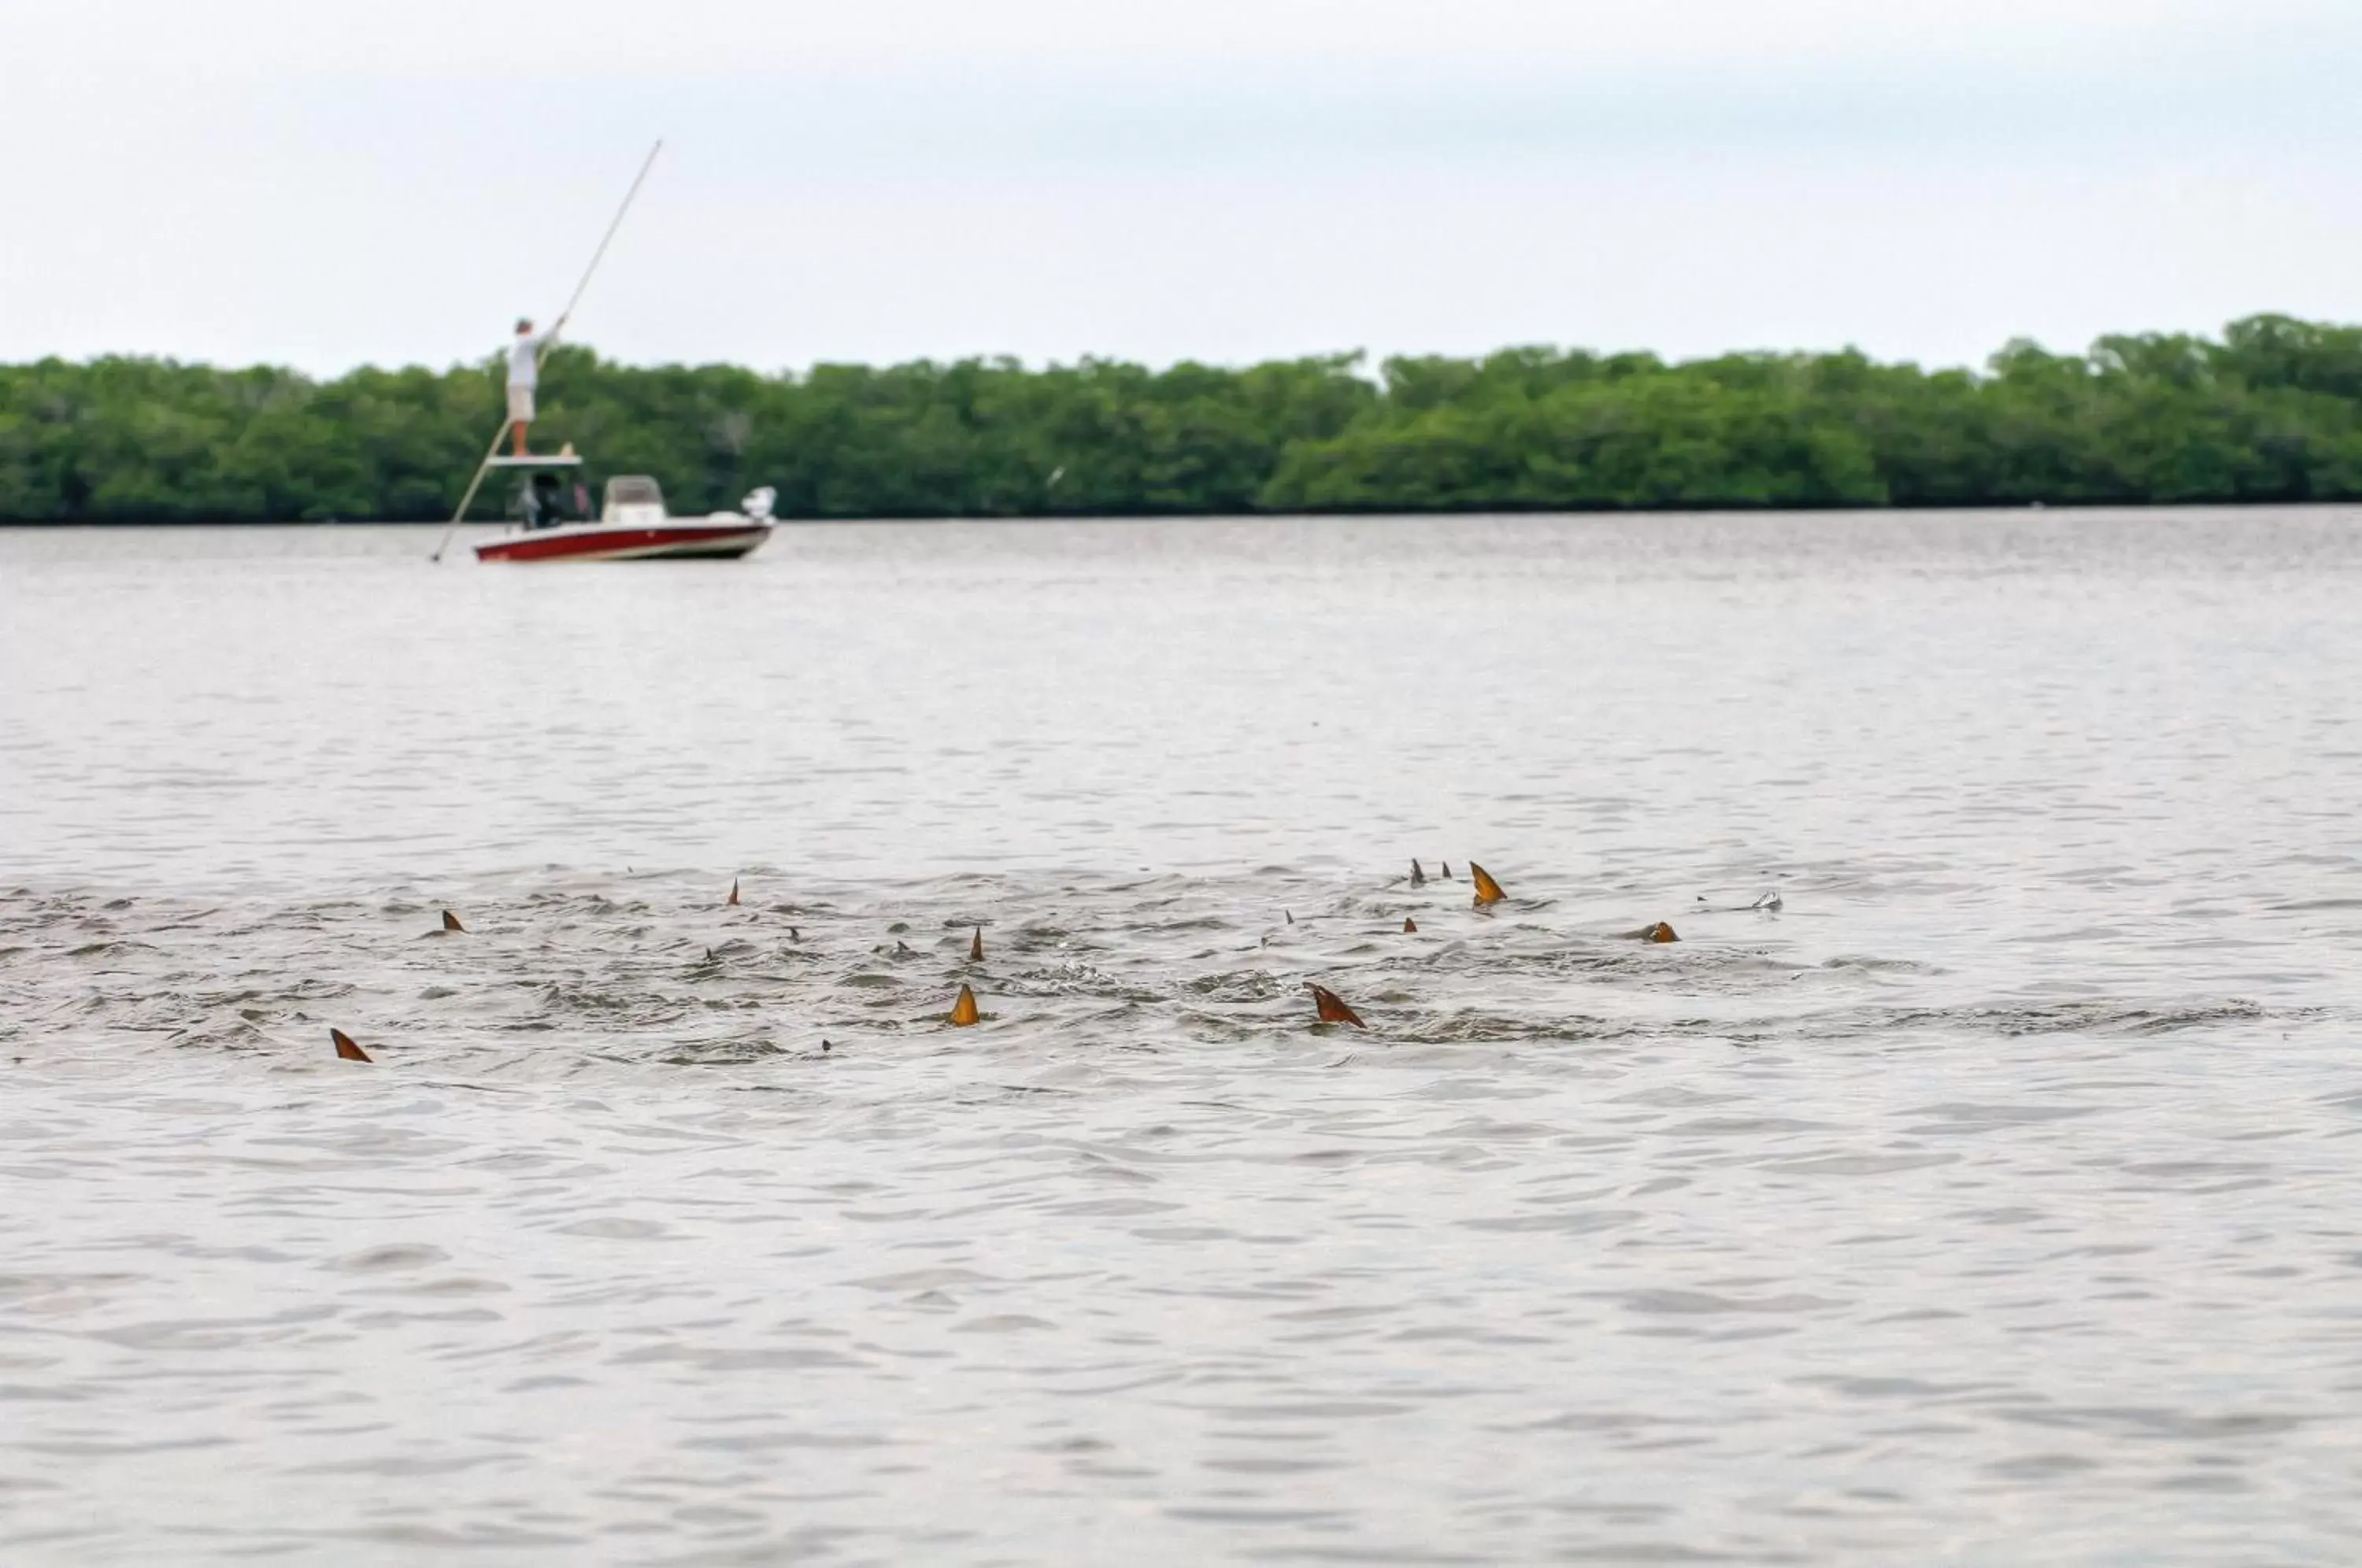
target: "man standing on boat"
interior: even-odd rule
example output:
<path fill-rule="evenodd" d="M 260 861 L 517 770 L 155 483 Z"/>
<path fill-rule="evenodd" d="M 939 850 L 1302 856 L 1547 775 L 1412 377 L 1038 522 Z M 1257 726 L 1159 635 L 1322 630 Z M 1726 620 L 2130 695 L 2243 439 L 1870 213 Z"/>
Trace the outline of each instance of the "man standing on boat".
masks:
<path fill-rule="evenodd" d="M 510 348 L 507 384 L 508 414 L 513 427 L 514 456 L 522 458 L 528 454 L 527 428 L 535 416 L 535 401 L 539 360 L 546 340 L 534 337 L 532 320 L 521 318 L 516 323 L 515 335 Z M 554 339 L 557 327 L 554 327 L 551 336 Z"/>

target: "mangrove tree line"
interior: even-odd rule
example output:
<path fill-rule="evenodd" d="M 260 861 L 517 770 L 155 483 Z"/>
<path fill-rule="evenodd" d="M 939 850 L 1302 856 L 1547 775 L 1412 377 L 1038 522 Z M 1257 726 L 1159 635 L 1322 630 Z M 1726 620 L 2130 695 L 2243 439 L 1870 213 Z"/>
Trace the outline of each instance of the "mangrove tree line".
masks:
<path fill-rule="evenodd" d="M 679 512 L 727 506 L 757 483 L 778 488 L 781 516 L 834 517 L 1356 511 L 2289 502 L 2362 498 L 2362 329 L 2263 315 L 2231 325 L 2219 340 L 2189 336 L 2107 337 L 2079 356 L 2014 342 L 1977 371 L 1878 363 L 1860 354 L 1738 354 L 1671 364 L 1651 356 L 1518 348 L 1481 359 L 1330 357 L 1231 369 L 1185 363 L 1162 370 L 1100 359 L 1036 370 L 1006 359 L 818 368 L 772 376 L 726 365 L 632 367 L 564 346 L 545 368 L 536 447 L 571 441 L 591 459 L 590 477 L 641 471 L 659 477 Z M 271 368 L 226 370 L 144 358 L 0 366 L 0 517 L 10 521 L 438 520 L 448 513 L 502 413 L 499 365 L 358 370 L 326 381 Z"/>

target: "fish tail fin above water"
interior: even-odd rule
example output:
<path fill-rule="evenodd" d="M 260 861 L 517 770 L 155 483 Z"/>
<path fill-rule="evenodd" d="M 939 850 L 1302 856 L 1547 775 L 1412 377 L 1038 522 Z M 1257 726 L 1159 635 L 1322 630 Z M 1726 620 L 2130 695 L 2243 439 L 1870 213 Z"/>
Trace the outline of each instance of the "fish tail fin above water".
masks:
<path fill-rule="evenodd" d="M 351 1037 L 340 1030 L 332 1027 L 330 1032 L 336 1055 L 342 1060 L 368 1063 L 374 1061 Z"/>
<path fill-rule="evenodd" d="M 1410 884 L 1415 887 L 1425 885 L 1427 879 L 1419 861 L 1415 857 L 1411 863 Z"/>
<path fill-rule="evenodd" d="M 725 901 L 726 907 L 735 907 L 741 905 L 740 886 L 738 879 L 734 878 Z"/>
<path fill-rule="evenodd" d="M 979 1022 L 980 1013 L 977 1000 L 970 988 L 963 983 L 956 999 L 948 1016 L 950 1023 L 958 1027 L 973 1026 Z"/>
<path fill-rule="evenodd" d="M 981 936 L 981 929 L 979 925 L 976 929 L 969 954 L 969 962 L 981 963 L 985 957 L 985 949 Z"/>
<path fill-rule="evenodd" d="M 1367 1027 L 1353 1009 L 1335 993 L 1315 983 L 1307 982 L 1315 1000 L 1319 1021 L 1326 1023 L 1346 1023 L 1357 1028 Z"/>
<path fill-rule="evenodd" d="M 466 928 L 457 915 L 447 909 L 442 911 L 442 928 L 445 932 L 465 933 Z"/>
<path fill-rule="evenodd" d="M 1473 904 L 1477 907 L 1488 906 L 1506 900 L 1507 894 L 1498 882 L 1480 866 L 1472 861 L 1469 865 L 1470 877 L 1474 889 Z"/>

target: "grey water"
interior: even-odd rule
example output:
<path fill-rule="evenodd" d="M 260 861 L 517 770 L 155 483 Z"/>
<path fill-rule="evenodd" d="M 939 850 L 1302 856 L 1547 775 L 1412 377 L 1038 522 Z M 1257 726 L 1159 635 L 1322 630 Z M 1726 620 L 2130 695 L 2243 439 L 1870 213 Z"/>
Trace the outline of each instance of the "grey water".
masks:
<path fill-rule="evenodd" d="M 2362 1554 L 2362 513 L 2280 511 L 790 526 L 745 563 L 504 569 L 425 562 L 432 531 L 362 528 L 0 531 L 0 1562 L 42 1563 L 1134 1562 L 2351 1563 Z M 1305 981 L 1340 992 L 1368 1026 L 1317 1025 Z M 1471 859 L 1511 895 L 1472 908 Z M 983 1022 L 943 1021 L 966 983 Z M 376 1058 L 337 1061 L 331 1025 Z"/>

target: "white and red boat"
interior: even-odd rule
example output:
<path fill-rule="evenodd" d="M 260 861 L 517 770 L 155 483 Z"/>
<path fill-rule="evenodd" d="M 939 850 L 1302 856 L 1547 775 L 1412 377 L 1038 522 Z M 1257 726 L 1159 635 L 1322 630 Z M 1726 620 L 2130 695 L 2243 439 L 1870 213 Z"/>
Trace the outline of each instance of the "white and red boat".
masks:
<path fill-rule="evenodd" d="M 756 490 L 744 500 L 745 512 L 712 513 L 702 517 L 668 516 L 660 489 L 652 478 L 635 475 L 614 477 L 606 482 L 600 516 L 595 521 L 557 522 L 538 526 L 529 506 L 526 525 L 474 547 L 478 560 L 488 562 L 605 561 L 740 558 L 761 547 L 774 528 L 770 514 L 776 493 L 768 487 Z M 498 461 L 501 467 L 557 466 L 552 459 L 512 458 Z"/>

